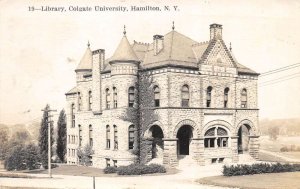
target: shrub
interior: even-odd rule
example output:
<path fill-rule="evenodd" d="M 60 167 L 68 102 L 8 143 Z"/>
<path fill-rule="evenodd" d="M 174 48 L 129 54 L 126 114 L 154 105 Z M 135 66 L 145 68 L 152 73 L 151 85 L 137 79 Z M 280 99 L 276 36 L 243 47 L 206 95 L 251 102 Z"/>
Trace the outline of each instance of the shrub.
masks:
<path fill-rule="evenodd" d="M 287 146 L 283 146 L 285 147 L 280 148 L 280 151 L 283 152 L 288 152 L 289 150 Z"/>
<path fill-rule="evenodd" d="M 9 170 L 19 170 L 30 169 L 30 170 L 38 168 L 39 162 L 40 160 L 37 146 L 33 144 L 26 145 L 28 146 L 20 145 L 14 146 L 7 154 L 7 156 L 4 163 L 5 169 Z"/>
<path fill-rule="evenodd" d="M 166 170 L 164 166 L 157 164 L 144 165 L 142 164 L 130 164 L 132 165 L 124 166 L 119 167 L 117 171 L 118 175 L 140 175 L 145 174 L 162 173 L 166 173 Z"/>
<path fill-rule="evenodd" d="M 272 173 L 287 172 L 289 172 L 300 171 L 300 164 L 283 164 L 279 163 L 275 164 L 261 163 L 257 164 L 247 165 L 234 165 L 228 166 L 224 165 L 223 168 L 223 175 L 226 176 L 249 175 L 250 174 Z"/>
<path fill-rule="evenodd" d="M 118 167 L 107 167 L 104 169 L 104 173 L 107 174 L 116 173 L 118 169 L 116 168 Z"/>

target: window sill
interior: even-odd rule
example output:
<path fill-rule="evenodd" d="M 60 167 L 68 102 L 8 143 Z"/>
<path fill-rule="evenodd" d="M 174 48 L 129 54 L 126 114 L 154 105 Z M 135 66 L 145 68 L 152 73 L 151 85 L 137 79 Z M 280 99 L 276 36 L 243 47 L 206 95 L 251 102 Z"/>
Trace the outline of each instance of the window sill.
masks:
<path fill-rule="evenodd" d="M 110 148 L 105 148 L 105 150 L 110 150 Z"/>

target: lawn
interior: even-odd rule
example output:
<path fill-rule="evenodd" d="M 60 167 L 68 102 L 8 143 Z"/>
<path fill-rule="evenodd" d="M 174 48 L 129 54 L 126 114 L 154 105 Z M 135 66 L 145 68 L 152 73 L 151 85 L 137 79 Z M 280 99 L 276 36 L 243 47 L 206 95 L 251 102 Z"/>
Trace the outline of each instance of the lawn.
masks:
<path fill-rule="evenodd" d="M 300 161 L 300 152 L 282 152 L 282 156 L 283 155 L 287 157 L 295 159 L 299 159 Z"/>
<path fill-rule="evenodd" d="M 61 165 L 57 167 L 52 169 L 52 174 L 55 175 L 63 175 L 82 176 L 86 176 L 105 177 L 115 177 L 120 176 L 115 173 L 113 174 L 105 174 L 103 173 L 103 169 L 101 169 L 90 167 L 81 166 L 71 165 Z M 29 170 L 31 171 L 25 170 L 27 171 L 22 171 L 23 173 L 38 174 L 48 174 L 48 170 Z M 151 175 L 165 175 L 174 174 L 178 172 L 178 170 L 176 169 L 167 169 L 167 173 L 162 173 L 148 174 Z"/>
<path fill-rule="evenodd" d="M 289 146 L 294 145 L 299 146 L 300 136 L 278 136 L 278 139 L 274 141 L 275 140 L 270 140 L 268 136 L 262 136 L 259 138 L 260 142 L 260 148 L 264 150 L 275 152 L 280 152 L 280 148 L 284 147 L 285 146 Z"/>
<path fill-rule="evenodd" d="M 103 173 L 103 169 L 101 169 L 90 167 L 83 166 L 69 165 L 60 165 L 57 167 L 52 169 L 52 174 L 55 175 L 63 175 L 82 176 L 93 176 L 97 177 L 104 176 L 116 176 L 114 175 L 107 175 Z M 40 169 L 36 170 L 30 170 L 22 171 L 23 173 L 38 174 L 48 174 L 48 170 Z"/>
<path fill-rule="evenodd" d="M 293 189 L 299 188 L 300 184 L 300 172 L 290 172 L 286 173 L 280 173 L 260 174 L 252 175 L 227 177 L 223 176 L 207 177 L 197 180 L 198 183 L 209 185 L 212 185 L 228 187 L 236 187 L 246 189 L 280 189 L 284 188 Z"/>

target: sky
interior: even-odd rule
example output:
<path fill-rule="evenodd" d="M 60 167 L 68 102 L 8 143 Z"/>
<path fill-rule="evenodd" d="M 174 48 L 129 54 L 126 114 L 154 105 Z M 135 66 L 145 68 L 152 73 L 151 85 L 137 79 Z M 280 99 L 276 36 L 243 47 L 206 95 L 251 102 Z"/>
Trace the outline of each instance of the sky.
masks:
<path fill-rule="evenodd" d="M 41 119 L 42 114 L 41 110 L 48 104 L 59 111 L 65 106 L 65 93 L 76 85 L 74 70 L 86 50 L 88 41 L 90 41 L 92 50 L 106 49 L 106 57 L 111 56 L 122 37 L 123 25 L 126 25 L 127 35 L 129 41 L 151 42 L 153 34 L 166 34 L 171 30 L 173 20 L 175 23 L 175 30 L 199 42 L 209 40 L 209 25 L 213 23 L 223 24 L 223 38 L 226 44 L 232 43 L 232 50 L 235 56 L 240 63 L 260 73 L 295 64 L 300 62 L 300 1 L 294 0 L 254 0 L 250 1 L 230 0 L 211 0 L 169 1 L 165 0 L 145 1 L 126 0 L 108 1 L 64 1 L 32 0 L 34 1 L 0 0 L 0 123 L 10 124 L 25 123 Z M 279 119 L 284 118 L 300 118 L 300 66 L 286 71 L 259 77 L 258 100 L 261 118 Z M 69 12 L 54 12 L 28 11 L 28 6 L 64 6 L 67 10 L 69 6 L 148 6 L 178 6 L 179 11 L 144 12 Z M 267 81 L 280 82 L 274 83 Z M 283 81 L 277 78 L 283 78 Z"/>

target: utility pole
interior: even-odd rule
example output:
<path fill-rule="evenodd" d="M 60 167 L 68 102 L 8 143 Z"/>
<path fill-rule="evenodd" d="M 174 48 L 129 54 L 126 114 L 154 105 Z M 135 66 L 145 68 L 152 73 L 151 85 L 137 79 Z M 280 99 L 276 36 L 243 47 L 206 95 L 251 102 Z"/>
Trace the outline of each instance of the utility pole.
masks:
<path fill-rule="evenodd" d="M 40 110 L 45 112 L 47 113 L 47 117 L 45 118 L 47 118 L 48 132 L 48 173 L 50 178 L 52 178 L 51 167 L 51 146 L 52 148 L 51 143 L 51 128 L 53 121 L 51 121 L 51 117 L 54 117 L 50 115 L 50 112 L 57 112 L 57 110 L 46 109 L 42 109 L 44 110 Z"/>

